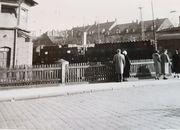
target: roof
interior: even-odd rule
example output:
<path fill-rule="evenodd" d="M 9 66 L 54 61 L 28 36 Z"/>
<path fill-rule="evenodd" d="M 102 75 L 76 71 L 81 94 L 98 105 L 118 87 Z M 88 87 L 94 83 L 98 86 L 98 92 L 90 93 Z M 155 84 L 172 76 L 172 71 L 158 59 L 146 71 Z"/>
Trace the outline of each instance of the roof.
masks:
<path fill-rule="evenodd" d="M 19 36 L 26 38 L 30 38 L 30 37 L 29 33 L 25 32 L 21 30 L 18 30 L 17 32 Z"/>
<path fill-rule="evenodd" d="M 73 31 L 79 32 L 83 32 L 88 31 L 91 27 L 93 25 L 86 25 L 88 26 L 75 27 L 72 28 Z"/>
<path fill-rule="evenodd" d="M 152 29 L 153 24 L 153 20 L 146 20 L 148 21 L 144 21 L 144 25 L 145 31 L 151 31 Z M 163 18 L 159 19 L 155 19 L 154 22 L 155 26 L 155 30 L 156 30 L 162 25 L 165 20 L 167 20 L 167 18 Z M 141 23 L 140 22 L 140 24 L 141 24 Z"/>
<path fill-rule="evenodd" d="M 40 36 L 41 37 L 36 38 L 33 42 L 35 46 L 43 45 L 47 46 L 51 46 L 62 45 L 63 43 L 63 37 L 61 36 L 54 36 L 48 35 L 48 32 L 45 33 Z"/>
<path fill-rule="evenodd" d="M 180 33 L 177 33 L 173 34 L 163 34 L 158 37 L 158 40 L 169 40 L 172 39 L 170 40 L 175 39 L 180 39 Z"/>
<path fill-rule="evenodd" d="M 158 33 L 173 33 L 180 32 L 180 27 L 170 27 L 172 28 L 168 28 L 158 31 Z"/>
<path fill-rule="evenodd" d="M 57 44 L 54 44 L 51 40 L 47 35 L 47 33 L 45 33 L 43 34 L 35 40 L 33 40 L 34 45 L 37 46 L 43 45 L 48 46 L 52 46 Z"/>
<path fill-rule="evenodd" d="M 23 31 L 27 33 L 31 32 L 30 31 L 22 29 L 18 27 L 0 27 L 0 30 L 15 30 L 15 29 Z"/>
<path fill-rule="evenodd" d="M 38 4 L 36 1 L 32 0 L 1 0 L 2 2 L 9 3 L 13 3 L 13 2 L 17 4 L 20 2 L 24 2 L 23 1 L 31 6 L 34 6 Z"/>
<path fill-rule="evenodd" d="M 118 34 L 116 33 L 123 34 L 127 33 L 127 29 L 128 31 L 128 33 L 134 33 L 141 32 L 141 21 L 140 23 L 136 22 L 132 22 L 132 23 L 119 24 L 114 27 L 111 32 L 113 34 Z M 144 27 L 146 32 L 148 31 L 152 31 L 153 21 L 154 20 L 146 20 L 148 21 L 143 21 L 144 23 Z M 155 22 L 155 29 L 157 30 L 163 23 L 167 18 L 163 18 L 161 19 L 156 19 Z"/>
<path fill-rule="evenodd" d="M 128 28 L 129 33 L 130 32 L 137 32 L 137 31 L 139 27 L 137 26 L 139 26 L 138 23 L 136 23 L 132 22 L 134 23 L 130 23 L 120 24 L 116 25 L 111 31 L 112 34 L 121 33 L 119 34 L 124 34 Z"/>
<path fill-rule="evenodd" d="M 91 33 L 92 31 L 96 32 L 101 31 L 99 32 L 106 31 L 110 30 L 110 29 L 115 22 L 116 21 L 112 21 L 113 22 L 98 23 L 100 24 L 96 23 L 93 25 L 92 26 L 89 30 Z"/>
<path fill-rule="evenodd" d="M 52 43 L 58 45 L 62 44 L 62 42 L 63 38 L 59 36 L 48 36 Z"/>
<path fill-rule="evenodd" d="M 26 0 L 24 1 L 28 3 L 32 6 L 34 6 L 38 4 L 36 1 L 32 0 Z"/>

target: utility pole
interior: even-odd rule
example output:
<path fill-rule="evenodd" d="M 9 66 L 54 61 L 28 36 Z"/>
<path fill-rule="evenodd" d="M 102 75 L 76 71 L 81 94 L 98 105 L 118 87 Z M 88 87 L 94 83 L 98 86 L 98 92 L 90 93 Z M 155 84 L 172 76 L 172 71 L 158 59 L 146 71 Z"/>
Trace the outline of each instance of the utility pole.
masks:
<path fill-rule="evenodd" d="M 144 23 L 142 15 L 142 7 L 139 7 L 140 12 L 140 16 L 141 30 L 141 40 L 145 40 L 144 26 Z"/>
<path fill-rule="evenodd" d="M 153 36 L 153 42 L 155 46 L 155 50 L 157 50 L 157 45 L 156 32 L 155 33 L 156 29 L 155 31 L 155 25 L 154 14 L 153 1 L 154 0 L 151 0 L 151 4 L 152 16 L 152 22 L 153 26 L 152 24 Z"/>

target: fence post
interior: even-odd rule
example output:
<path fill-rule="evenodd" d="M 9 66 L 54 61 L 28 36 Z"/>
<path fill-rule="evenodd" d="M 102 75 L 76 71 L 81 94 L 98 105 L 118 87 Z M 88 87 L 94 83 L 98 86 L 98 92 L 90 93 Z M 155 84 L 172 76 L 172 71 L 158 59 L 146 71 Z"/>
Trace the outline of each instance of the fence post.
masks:
<path fill-rule="evenodd" d="M 58 64 L 61 64 L 62 69 L 61 74 L 61 83 L 64 84 L 66 80 L 65 77 L 66 79 L 66 68 L 69 64 L 69 62 L 63 59 L 59 59 L 61 60 L 58 60 Z"/>

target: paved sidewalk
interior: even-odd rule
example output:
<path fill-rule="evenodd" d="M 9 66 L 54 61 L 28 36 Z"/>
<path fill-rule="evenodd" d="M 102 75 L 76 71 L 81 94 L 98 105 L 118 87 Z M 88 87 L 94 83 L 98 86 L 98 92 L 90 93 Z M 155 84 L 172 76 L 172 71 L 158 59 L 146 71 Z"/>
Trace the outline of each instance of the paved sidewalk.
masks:
<path fill-rule="evenodd" d="M 34 96 L 39 96 L 43 97 L 46 96 L 74 94 L 74 95 L 43 98 L 39 98 L 31 100 L 9 101 L 0 102 L 0 129 L 20 129 L 43 130 L 176 130 L 180 129 L 180 86 L 179 88 L 180 79 L 171 79 L 167 80 L 146 80 L 132 81 L 121 83 L 107 83 L 91 84 L 71 85 L 55 87 L 37 88 L 7 90 L 0 91 L 0 97 L 5 96 L 10 99 L 13 97 L 17 100 L 26 98 L 27 99 Z M 73 93 L 82 93 L 83 91 L 88 93 L 78 94 Z M 97 92 L 91 92 L 92 91 L 99 91 Z"/>
<path fill-rule="evenodd" d="M 147 80 L 134 80 L 126 82 L 118 83 L 114 82 L 108 83 L 87 84 L 83 84 L 67 85 L 52 86 L 37 88 L 28 88 L 14 89 L 0 90 L 0 101 L 8 101 L 21 100 L 39 98 L 49 97 L 58 96 L 63 96 L 67 95 L 84 93 L 100 91 L 106 91 L 110 90 L 119 89 L 130 87 L 140 87 L 145 85 L 146 86 L 152 86 L 160 84 L 161 85 L 169 83 L 176 83 L 174 82 L 180 83 L 180 79 L 159 80 L 158 80 L 149 79 Z"/>

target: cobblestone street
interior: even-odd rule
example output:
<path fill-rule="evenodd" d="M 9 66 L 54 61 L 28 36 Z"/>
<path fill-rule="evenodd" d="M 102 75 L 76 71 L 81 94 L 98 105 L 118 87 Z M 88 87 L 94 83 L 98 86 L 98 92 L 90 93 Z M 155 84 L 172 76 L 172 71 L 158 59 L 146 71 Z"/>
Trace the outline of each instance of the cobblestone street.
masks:
<path fill-rule="evenodd" d="M 17 101 L 7 102 L 0 102 L 0 129 L 20 129 L 55 130 L 53 129 L 62 130 L 121 130 L 176 130 L 180 129 L 180 85 L 179 87 L 180 80 L 176 80 L 176 82 L 169 82 L 165 80 L 166 84 L 162 83 L 164 80 L 160 80 L 156 85 L 151 85 L 150 83 L 155 81 L 149 81 L 143 85 L 139 86 L 129 87 L 124 87 L 117 90 L 99 91 L 91 93 L 76 94 L 67 96 L 52 97 L 37 99 Z M 119 87 L 121 87 L 121 83 L 119 83 Z"/>

